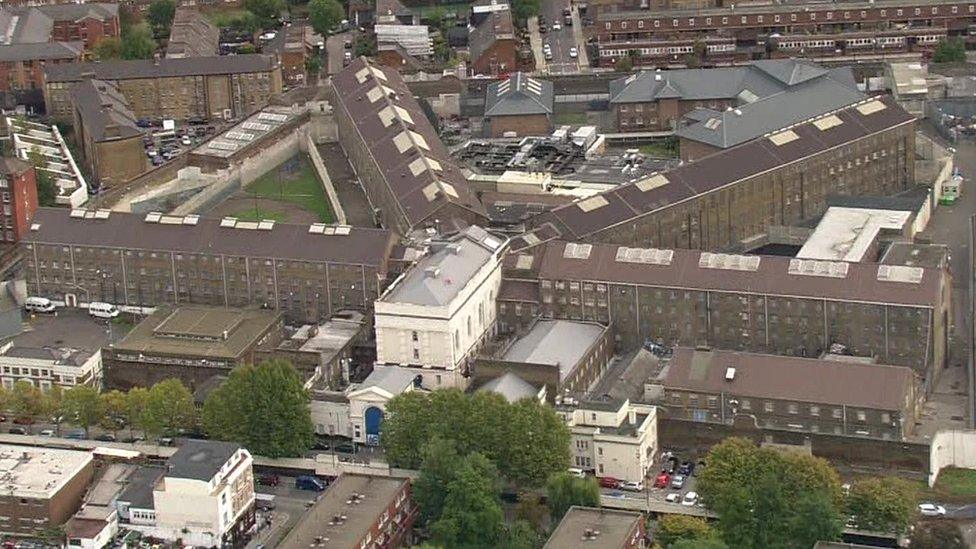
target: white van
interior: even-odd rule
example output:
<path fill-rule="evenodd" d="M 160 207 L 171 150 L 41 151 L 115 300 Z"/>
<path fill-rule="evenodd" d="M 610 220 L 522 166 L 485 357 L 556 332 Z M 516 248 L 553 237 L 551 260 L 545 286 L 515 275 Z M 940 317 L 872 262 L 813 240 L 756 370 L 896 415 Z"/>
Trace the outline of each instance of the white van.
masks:
<path fill-rule="evenodd" d="M 119 310 L 112 304 L 101 302 L 91 302 L 88 306 L 88 310 L 90 315 L 97 318 L 102 318 L 109 319 L 117 317 L 119 314 Z"/>
<path fill-rule="evenodd" d="M 56 305 L 49 299 L 41 297 L 28 297 L 25 302 L 25 309 L 30 312 L 35 313 L 51 313 L 56 311 Z"/>

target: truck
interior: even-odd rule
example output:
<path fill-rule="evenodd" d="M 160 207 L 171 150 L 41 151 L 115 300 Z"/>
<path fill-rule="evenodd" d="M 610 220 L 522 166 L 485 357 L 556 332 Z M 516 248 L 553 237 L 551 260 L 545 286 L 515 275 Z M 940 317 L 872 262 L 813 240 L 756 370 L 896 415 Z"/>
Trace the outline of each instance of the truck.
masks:
<path fill-rule="evenodd" d="M 302 475 L 297 477 L 296 476 L 295 488 L 301 490 L 307 490 L 320 492 L 326 490 L 326 484 L 320 479 L 314 476 L 308 475 Z"/>
<path fill-rule="evenodd" d="M 939 203 L 943 205 L 952 205 L 961 197 L 964 178 L 960 171 L 956 169 L 952 177 L 943 183 L 942 188 L 942 193 L 939 199 Z"/>

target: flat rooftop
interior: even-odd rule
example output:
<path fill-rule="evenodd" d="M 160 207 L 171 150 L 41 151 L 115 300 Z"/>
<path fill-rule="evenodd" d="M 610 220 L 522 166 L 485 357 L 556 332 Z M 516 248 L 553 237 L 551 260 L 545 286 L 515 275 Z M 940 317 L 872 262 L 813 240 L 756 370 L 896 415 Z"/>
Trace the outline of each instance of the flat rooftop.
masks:
<path fill-rule="evenodd" d="M 433 241 L 430 246 L 430 253 L 422 258 L 393 284 L 377 302 L 400 303 L 436 307 L 449 305 L 452 301 L 469 282 L 492 258 L 505 242 L 504 238 L 490 233 L 478 226 L 472 226 L 445 240 Z"/>
<path fill-rule="evenodd" d="M 373 476 L 345 473 L 340 476 L 324 493 L 313 507 L 307 511 L 279 546 L 282 549 L 306 549 L 315 546 L 316 538 L 327 538 L 327 547 L 346 548 L 358 548 L 361 541 L 408 481 L 408 479 Z"/>
<path fill-rule="evenodd" d="M 213 307 L 194 305 L 184 305 L 176 308 L 161 307 L 139 324 L 120 342 L 115 345 L 116 352 L 132 352 L 167 355 L 185 355 L 236 360 L 276 323 L 281 321 L 281 312 L 262 309 L 242 309 Z"/>
<path fill-rule="evenodd" d="M 1 444 L 0 449 L 0 483 L 4 488 L 4 494 L 16 497 L 39 499 L 47 499 L 52 497 L 85 468 L 93 459 L 89 452 Z"/>
<path fill-rule="evenodd" d="M 262 137 L 295 119 L 297 115 L 291 108 L 279 106 L 268 106 L 227 130 L 219 134 L 192 151 L 191 154 L 221 158 L 227 158 L 249 147 L 254 143 L 260 141 Z"/>
<path fill-rule="evenodd" d="M 517 340 L 507 349 L 502 358 L 507 361 L 559 366 L 561 379 L 568 375 L 594 343 L 599 340 L 606 328 L 598 324 L 563 320 L 539 320 L 529 332 Z"/>
<path fill-rule="evenodd" d="M 564 549 L 588 546 L 606 548 L 625 547 L 639 527 L 639 522 L 643 520 L 641 513 L 625 511 L 574 506 L 570 508 L 544 546 L 545 549 Z M 580 541 L 590 539 L 585 544 Z"/>
<path fill-rule="evenodd" d="M 891 243 L 883 253 L 880 262 L 887 265 L 898 265 L 910 267 L 941 268 L 948 264 L 949 247 L 945 245 L 900 241 Z"/>
<path fill-rule="evenodd" d="M 913 217 L 913 213 L 908 211 L 885 210 L 839 207 L 829 207 L 813 232 L 798 253 L 796 258 L 835 261 L 859 262 L 865 260 L 872 261 L 877 258 L 866 258 L 865 255 L 883 231 L 894 231 L 901 232 Z"/>

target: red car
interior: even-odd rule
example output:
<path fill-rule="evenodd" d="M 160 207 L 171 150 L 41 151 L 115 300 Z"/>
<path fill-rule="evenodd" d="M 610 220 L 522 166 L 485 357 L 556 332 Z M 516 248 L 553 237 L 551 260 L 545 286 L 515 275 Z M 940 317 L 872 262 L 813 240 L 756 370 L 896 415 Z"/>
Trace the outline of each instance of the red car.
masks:
<path fill-rule="evenodd" d="M 617 479 L 612 477 L 599 477 L 598 479 L 600 487 L 614 489 L 619 488 L 621 482 Z"/>
<path fill-rule="evenodd" d="M 279 476 L 275 474 L 266 474 L 258 477 L 258 484 L 266 486 L 277 486 L 280 481 Z"/>
<path fill-rule="evenodd" d="M 656 488 L 667 488 L 668 485 L 672 477 L 665 471 L 661 471 L 655 479 L 654 486 Z"/>

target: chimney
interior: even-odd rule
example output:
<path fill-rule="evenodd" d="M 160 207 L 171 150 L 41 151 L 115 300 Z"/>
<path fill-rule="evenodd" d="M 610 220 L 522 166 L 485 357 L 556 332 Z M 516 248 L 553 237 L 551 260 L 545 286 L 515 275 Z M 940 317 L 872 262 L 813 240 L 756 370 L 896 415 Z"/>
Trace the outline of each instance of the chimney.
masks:
<path fill-rule="evenodd" d="M 628 420 L 630 425 L 635 425 L 637 417 L 636 410 L 632 409 L 630 409 L 628 413 Z"/>

